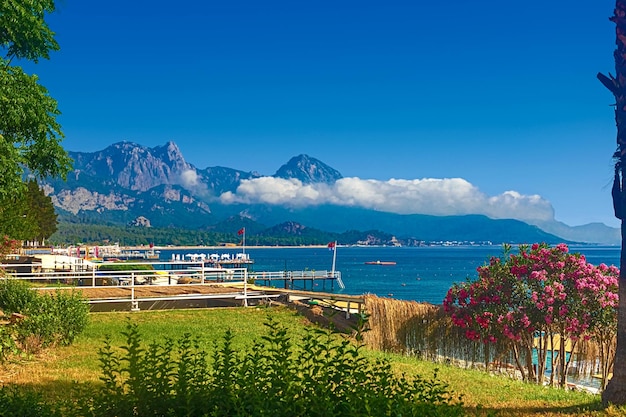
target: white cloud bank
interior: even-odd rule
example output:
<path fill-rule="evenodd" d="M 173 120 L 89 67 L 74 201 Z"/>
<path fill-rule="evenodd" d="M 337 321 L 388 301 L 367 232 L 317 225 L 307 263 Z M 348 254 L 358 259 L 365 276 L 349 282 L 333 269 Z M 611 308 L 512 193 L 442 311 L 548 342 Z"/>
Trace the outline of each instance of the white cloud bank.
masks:
<path fill-rule="evenodd" d="M 456 215 L 479 214 L 496 219 L 516 219 L 531 223 L 538 221 L 549 221 L 554 219 L 554 210 L 550 203 L 538 195 L 522 195 L 515 191 L 508 191 L 496 196 L 487 196 L 469 182 L 461 178 L 439 179 L 428 178 L 411 180 L 393 179 L 386 181 L 343 178 L 332 184 L 303 184 L 300 180 L 262 177 L 242 182 L 235 193 L 228 192 L 221 195 L 220 200 L 224 203 L 270 204 L 298 208 L 315 205 L 329 204 L 352 207 L 361 207 L 381 211 L 401 214 Z"/>
<path fill-rule="evenodd" d="M 180 175 L 179 180 L 180 184 L 185 188 L 192 191 L 197 194 L 203 196 L 209 195 L 208 186 L 202 182 L 200 177 L 195 169 L 188 169 L 183 171 Z"/>

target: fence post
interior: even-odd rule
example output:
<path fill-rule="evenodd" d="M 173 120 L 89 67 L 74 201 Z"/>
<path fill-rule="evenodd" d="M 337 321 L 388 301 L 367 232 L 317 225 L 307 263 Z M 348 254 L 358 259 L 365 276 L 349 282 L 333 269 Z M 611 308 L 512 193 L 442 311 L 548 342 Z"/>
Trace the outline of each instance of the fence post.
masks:
<path fill-rule="evenodd" d="M 133 271 L 131 274 L 131 311 L 139 311 L 138 302 L 135 298 L 135 274 Z"/>
<path fill-rule="evenodd" d="M 248 269 L 244 270 L 244 287 L 243 285 L 244 293 L 244 306 L 247 307 L 248 307 L 247 288 L 247 280 L 248 278 L 247 273 L 249 272 L 246 270 Z"/>

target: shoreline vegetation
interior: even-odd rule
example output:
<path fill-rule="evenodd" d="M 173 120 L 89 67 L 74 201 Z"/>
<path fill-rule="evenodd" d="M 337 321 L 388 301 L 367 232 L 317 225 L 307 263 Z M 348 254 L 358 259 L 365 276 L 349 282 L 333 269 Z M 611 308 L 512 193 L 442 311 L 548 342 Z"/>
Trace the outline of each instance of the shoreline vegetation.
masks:
<path fill-rule="evenodd" d="M 232 331 L 234 347 L 238 350 L 251 344 L 263 334 L 263 323 L 267 316 L 273 317 L 278 324 L 286 326 L 291 336 L 297 337 L 302 334 L 310 321 L 304 322 L 300 314 L 293 314 L 293 310 L 281 308 L 215 308 L 207 309 L 105 313 L 94 313 L 84 334 L 80 335 L 73 345 L 56 349 L 17 363 L 8 364 L 0 373 L 0 384 L 10 384 L 24 389 L 35 388 L 44 393 L 47 398 L 64 398 L 68 395 L 67 384 L 74 380 L 86 386 L 100 381 L 96 353 L 102 346 L 102 334 L 111 334 L 113 346 L 120 346 L 123 342 L 124 327 L 129 320 L 138 324 L 144 339 L 148 342 L 163 340 L 165 336 L 177 339 L 185 332 L 201 335 L 203 346 L 211 346 L 228 328 Z M 463 394 L 465 415 L 484 416 L 490 415 L 559 417 L 578 416 L 583 415 L 596 417 L 622 415 L 616 410 L 603 412 L 599 396 L 583 392 L 567 391 L 530 384 L 503 376 L 499 377 L 481 370 L 460 368 L 449 364 L 419 359 L 412 355 L 369 348 L 361 351 L 372 360 L 384 358 L 390 360 L 396 373 L 427 376 L 437 372 L 439 380 L 447 384 L 454 393 Z"/>
<path fill-rule="evenodd" d="M 442 305 L 413 301 L 399 300 L 367 294 L 360 296 L 342 296 L 355 302 L 362 302 L 364 316 L 360 315 L 361 309 L 350 308 L 350 315 L 345 314 L 347 306 L 345 302 L 336 300 L 333 293 L 294 291 L 254 285 L 248 288 L 271 293 L 292 293 L 299 296 L 290 301 L 283 299 L 270 302 L 269 305 L 282 306 L 294 310 L 307 321 L 348 334 L 358 327 L 360 318 L 367 317 L 367 330 L 363 335 L 363 341 L 367 347 L 375 351 L 393 353 L 441 364 L 445 363 L 460 369 L 474 369 L 481 370 L 491 375 L 500 375 L 515 380 L 522 380 L 521 374 L 515 370 L 513 363 L 499 362 L 487 366 L 477 358 L 458 359 L 457 353 L 468 348 L 462 343 L 455 347 L 450 346 L 463 340 L 452 336 L 456 341 L 441 342 L 445 339 L 442 332 L 450 336 L 451 329 L 439 322 L 441 318 Z M 178 295 L 231 293 L 242 288 L 236 285 L 180 286 L 173 285 L 165 287 L 135 287 L 137 297 L 158 297 Z M 127 288 L 118 288 L 113 290 L 84 288 L 79 290 L 84 297 L 93 299 L 127 297 Z M 568 384 L 570 390 L 582 391 L 592 394 L 598 394 L 600 390 L 586 383 L 576 383 L 572 382 Z M 420 335 L 427 339 L 411 347 L 404 339 L 410 335 Z M 447 352 L 448 356 L 436 353 L 440 349 Z M 307 294 L 313 302 L 300 299 L 303 295 L 305 299 Z M 97 310 L 94 314 L 103 314 L 104 310 Z M 231 308 L 222 306 L 207 309 Z"/>
<path fill-rule="evenodd" d="M 534 387 L 519 380 L 518 376 L 504 368 L 493 369 L 481 368 L 481 360 L 477 358 L 462 362 L 442 359 L 441 355 L 428 355 L 428 349 L 442 348 L 453 357 L 455 353 L 467 348 L 460 337 L 451 336 L 447 327 L 434 327 L 442 306 L 368 295 L 366 302 L 366 312 L 370 328 L 362 335 L 372 357 L 386 357 L 393 358 L 395 368 L 404 370 L 409 369 L 411 374 L 419 368 L 422 375 L 430 373 L 423 371 L 424 367 L 441 369 L 439 374 L 446 383 L 452 380 L 454 391 L 463 393 L 469 415 L 514 415 L 567 416 L 571 415 L 610 416 L 602 411 L 600 397 L 586 392 L 576 392 L 554 389 L 547 390 L 542 386 Z M 86 358 L 75 356 L 76 364 L 69 358 L 66 363 L 43 363 L 39 371 L 33 370 L 40 378 L 55 382 L 43 384 L 48 388 L 68 382 L 62 377 L 67 366 L 78 372 L 87 372 L 87 380 L 95 379 L 93 371 L 85 371 L 80 367 Z M 333 308 L 305 303 L 299 305 L 293 303 L 291 310 L 297 310 L 301 325 L 307 326 L 311 323 L 328 325 Z M 207 313 L 197 309 L 160 314 L 164 317 L 184 316 L 195 322 L 199 316 L 218 314 L 216 310 L 226 309 L 234 316 L 248 314 L 248 309 L 219 307 L 207 309 Z M 92 313 L 95 319 L 101 315 L 128 316 L 144 326 L 153 317 L 157 317 L 157 312 L 141 311 L 142 312 Z M 512 386 L 529 393 L 527 399 L 517 397 L 521 406 L 510 399 L 504 400 L 500 397 L 504 382 L 510 391 Z M 79 343 L 75 348 L 83 354 L 87 351 L 97 351 L 101 337 L 108 330 L 102 328 L 98 342 L 92 339 L 90 348 Z M 183 321 L 177 319 L 175 323 L 160 323 L 164 327 L 154 333 L 160 338 L 171 333 L 171 327 Z M 489 393 L 479 393 L 467 385 L 481 378 L 481 383 Z M 346 320 L 341 327 L 349 332 L 356 323 Z M 48 367 L 55 368 L 58 376 L 48 379 Z M 14 379 L 0 374 L 1 383 L 13 383 Z M 481 410 L 489 410 L 497 414 L 480 413 L 472 408 L 481 409 L 481 404 L 488 405 Z M 274 308 L 269 309 L 259 306 L 250 310 L 273 312 Z M 139 246 L 137 250 L 159 250 L 158 247 Z M 410 339 L 418 344 L 410 348 L 404 344 Z M 62 358 L 64 354 L 55 349 L 52 356 Z M 189 322 L 185 322 L 184 328 L 190 331 L 193 327 Z M 208 329 L 196 330 L 204 335 Z M 494 378 L 499 371 L 503 378 Z M 334 312 L 336 319 L 343 314 Z M 37 385 L 35 380 L 26 384 Z M 225 323 L 235 323 L 233 318 Z M 326 245 L 317 246 L 326 250 Z M 582 391 L 583 387 L 576 387 L 578 391 Z M 205 248 L 224 248 L 206 246 Z M 514 392 L 509 396 L 514 399 Z M 83 342 L 82 335 L 78 340 Z"/>
<path fill-rule="evenodd" d="M 417 352 L 418 356 L 429 357 L 442 349 L 449 354 L 448 357 L 456 357 L 455 355 L 468 349 L 477 349 L 471 342 L 466 342 L 460 333 L 450 337 L 454 329 L 445 322 L 441 308 L 442 304 L 434 304 L 405 301 L 383 297 L 369 297 L 365 310 L 371 324 L 376 323 L 379 332 L 369 332 L 365 336 L 366 340 L 373 335 L 377 335 L 379 339 L 368 339 L 368 346 L 381 351 L 404 352 Z M 242 246 L 151 246 L 144 245 L 132 247 L 122 247 L 140 251 L 158 250 L 165 248 L 172 250 L 203 250 L 242 249 Z M 300 312 L 304 311 L 309 314 L 308 319 L 314 318 L 320 307 L 305 303 Z M 475 367 L 481 364 L 479 357 L 482 355 L 479 348 L 475 352 L 479 355 L 471 357 L 462 367 Z M 314 245 L 312 246 L 296 246 L 296 248 L 309 248 L 313 247 L 326 250 L 329 245 Z M 514 363 L 509 358 L 501 363 L 508 365 Z M 316 298 L 323 297 L 324 293 L 314 292 Z M 334 294 L 328 293 L 327 298 L 332 299 Z M 498 366 L 497 372 L 505 372 L 502 368 Z M 452 347 L 452 339 L 456 340 L 456 345 Z M 272 245 L 270 248 L 283 248 Z M 361 294 L 365 297 L 369 294 Z"/>

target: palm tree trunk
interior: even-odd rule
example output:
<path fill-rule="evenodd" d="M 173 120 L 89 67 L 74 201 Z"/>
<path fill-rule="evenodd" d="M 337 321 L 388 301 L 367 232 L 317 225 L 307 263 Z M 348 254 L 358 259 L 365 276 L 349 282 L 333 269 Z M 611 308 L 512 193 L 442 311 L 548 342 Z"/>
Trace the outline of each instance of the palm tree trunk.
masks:
<path fill-rule="evenodd" d="M 616 48 L 614 52 L 616 76 L 598 74 L 598 78 L 613 94 L 615 98 L 615 117 L 617 129 L 617 144 L 615 174 L 612 194 L 615 214 L 621 221 L 622 244 L 620 260 L 619 299 L 618 313 L 617 344 L 613 375 L 602 395 L 604 405 L 612 404 L 621 405 L 626 404 L 626 246 L 626 180 L 624 174 L 624 170 L 626 166 L 626 0 L 616 0 L 614 15 L 609 19 L 616 24 Z"/>

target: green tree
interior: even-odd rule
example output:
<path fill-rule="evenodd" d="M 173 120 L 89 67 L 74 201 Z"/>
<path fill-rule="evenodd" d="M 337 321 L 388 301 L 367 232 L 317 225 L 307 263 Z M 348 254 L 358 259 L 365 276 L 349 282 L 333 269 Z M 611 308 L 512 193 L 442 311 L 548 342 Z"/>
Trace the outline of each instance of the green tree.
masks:
<path fill-rule="evenodd" d="M 31 179 L 26 184 L 26 189 L 24 193 L 18 193 L 0 200 L 0 204 L 2 215 L 0 218 L 0 234 L 9 236 L 20 241 L 35 241 L 42 242 L 50 237 L 57 229 L 57 216 L 51 198 L 45 195 L 44 191 L 41 189 L 36 181 Z"/>
<path fill-rule="evenodd" d="M 0 199 L 0 234 L 5 235 L 20 241 L 30 240 L 36 233 L 36 225 L 29 220 L 26 215 L 27 209 L 27 203 L 26 194 L 16 193 L 17 194 Z"/>
<path fill-rule="evenodd" d="M 22 179 L 26 170 L 36 178 L 44 178 L 48 176 L 65 178 L 72 166 L 72 160 L 60 144 L 63 134 L 56 118 L 60 113 L 56 102 L 44 87 L 39 84 L 37 76 L 26 74 L 21 67 L 14 65 L 14 61 L 30 61 L 36 63 L 42 58 L 49 59 L 49 52 L 59 49 L 53 33 L 45 22 L 46 14 L 53 12 L 55 8 L 53 0 L 0 0 L 0 92 L 0 202 L 0 218 L 12 214 L 6 212 L 7 203 L 17 195 L 25 192 L 26 186 Z"/>
<path fill-rule="evenodd" d="M 25 196 L 26 203 L 25 218 L 26 222 L 31 225 L 32 233 L 26 240 L 35 240 L 42 243 L 57 231 L 57 217 L 52 200 L 41 188 L 35 180 L 30 180 L 27 184 L 27 190 Z"/>

